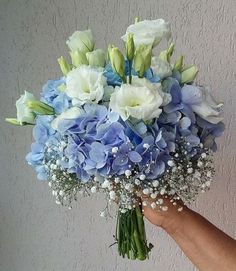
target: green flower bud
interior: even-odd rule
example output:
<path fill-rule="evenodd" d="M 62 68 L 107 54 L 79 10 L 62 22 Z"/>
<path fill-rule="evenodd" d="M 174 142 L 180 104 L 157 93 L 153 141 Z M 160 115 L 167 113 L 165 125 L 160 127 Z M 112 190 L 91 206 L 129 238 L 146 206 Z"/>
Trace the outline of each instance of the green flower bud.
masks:
<path fill-rule="evenodd" d="M 31 110 L 36 114 L 43 115 L 54 115 L 55 113 L 55 112 L 54 108 L 50 106 L 43 102 L 36 100 L 32 100 L 27 102 L 27 107 Z"/>
<path fill-rule="evenodd" d="M 167 50 L 167 56 L 169 60 L 170 63 L 170 59 L 173 54 L 175 45 L 173 44 L 175 43 L 171 43 Z"/>
<path fill-rule="evenodd" d="M 180 71 L 182 70 L 183 66 L 183 62 L 184 58 L 182 54 L 176 61 L 174 67 L 175 70 Z"/>
<path fill-rule="evenodd" d="M 194 65 L 188 68 L 183 71 L 182 70 L 181 77 L 181 83 L 189 83 L 193 81 L 196 77 L 198 72 L 198 68 Z"/>
<path fill-rule="evenodd" d="M 127 36 L 127 40 L 125 44 L 126 54 L 127 59 L 130 61 L 132 61 L 134 57 L 135 46 L 134 45 L 133 34 L 129 33 Z"/>
<path fill-rule="evenodd" d="M 161 51 L 159 55 L 159 58 L 166 62 L 170 63 L 170 59 L 173 53 L 174 49 L 174 45 L 172 42 L 169 47 L 168 48 L 168 49 Z"/>
<path fill-rule="evenodd" d="M 9 123 L 14 125 L 21 126 L 26 125 L 26 123 L 23 123 L 19 121 L 15 118 L 6 118 L 5 121 Z"/>
<path fill-rule="evenodd" d="M 106 56 L 105 52 L 101 49 L 96 49 L 98 50 L 95 50 L 91 52 L 86 53 L 86 57 L 89 65 L 91 66 L 98 67 L 104 67 L 106 63 Z"/>
<path fill-rule="evenodd" d="M 125 60 L 123 55 L 120 50 L 116 47 L 114 47 L 109 49 L 109 55 L 111 64 L 114 71 L 122 78 L 124 82 L 126 82 L 125 71 Z"/>
<path fill-rule="evenodd" d="M 116 47 L 115 46 L 111 44 L 109 44 L 107 50 L 107 57 L 110 62 L 110 55 L 112 48 Z"/>
<path fill-rule="evenodd" d="M 151 64 L 152 51 L 152 47 L 147 45 L 141 45 L 136 49 L 134 57 L 134 68 L 136 72 L 137 72 L 139 77 L 143 77 L 145 71 L 150 68 Z"/>
<path fill-rule="evenodd" d="M 70 66 L 67 62 L 63 57 L 62 55 L 59 59 L 58 57 L 58 62 L 60 66 L 61 70 L 64 75 L 67 75 L 70 71 L 71 70 Z"/>
<path fill-rule="evenodd" d="M 78 50 L 72 51 L 70 53 L 73 66 L 78 67 L 80 67 L 82 65 L 88 65 L 88 62 L 85 54 L 77 49 Z"/>

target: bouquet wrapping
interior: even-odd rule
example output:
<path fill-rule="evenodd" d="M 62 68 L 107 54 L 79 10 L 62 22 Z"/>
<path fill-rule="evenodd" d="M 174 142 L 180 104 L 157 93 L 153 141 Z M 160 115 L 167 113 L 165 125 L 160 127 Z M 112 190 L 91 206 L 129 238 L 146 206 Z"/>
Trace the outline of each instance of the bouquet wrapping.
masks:
<path fill-rule="evenodd" d="M 106 208 L 101 212 L 101 216 L 108 216 L 110 203 L 115 202 L 118 206 L 115 240 L 120 255 L 133 259 L 145 260 L 153 246 L 147 242 L 142 211 L 142 205 L 164 212 L 169 211 L 163 200 L 168 197 L 179 213 L 182 209 L 178 204 L 179 200 L 189 204 L 199 193 L 209 189 L 214 173 L 213 154 L 217 147 L 215 138 L 223 134 L 224 127 L 220 113 L 222 103 L 217 103 L 213 98 L 208 88 L 194 83 L 198 70 L 195 65 L 186 66 L 182 55 L 172 62 L 174 47 L 170 25 L 162 19 L 140 21 L 136 19 L 134 24 L 130 25 L 122 38 L 124 42 L 124 51 L 113 45 L 108 46 L 107 52 L 101 49 L 95 49 L 95 43 L 91 30 L 77 31 L 66 41 L 69 48 L 70 62 L 61 56 L 58 60 L 63 76 L 55 80 L 49 80 L 43 88 L 39 99 L 29 92 L 25 92 L 16 103 L 18 117 L 5 119 L 10 123 L 21 126 L 34 125 L 33 130 L 34 142 L 31 147 L 31 152 L 26 156 L 26 160 L 36 171 L 38 179 L 47 181 L 58 204 L 70 207 L 79 194 L 88 195 L 98 192 L 105 193 L 107 200 Z M 159 42 L 166 43 L 166 50 L 156 53 Z"/>

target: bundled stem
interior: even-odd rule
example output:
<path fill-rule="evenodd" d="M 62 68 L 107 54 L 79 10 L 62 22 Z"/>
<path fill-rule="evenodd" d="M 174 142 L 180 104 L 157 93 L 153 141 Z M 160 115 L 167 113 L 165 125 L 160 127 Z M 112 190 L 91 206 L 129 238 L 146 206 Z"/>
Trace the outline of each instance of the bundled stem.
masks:
<path fill-rule="evenodd" d="M 127 256 L 130 259 L 135 259 L 144 260 L 148 258 L 148 254 L 152 247 L 152 244 L 147 245 L 145 227 L 143 217 L 141 210 L 138 205 L 135 209 L 129 210 L 124 213 L 118 212 L 117 220 L 116 235 L 116 240 L 118 244 L 118 250 L 119 254 L 123 257 Z"/>
<path fill-rule="evenodd" d="M 129 84 L 133 83 L 132 82 L 132 60 L 129 60 L 128 63 L 128 70 Z"/>

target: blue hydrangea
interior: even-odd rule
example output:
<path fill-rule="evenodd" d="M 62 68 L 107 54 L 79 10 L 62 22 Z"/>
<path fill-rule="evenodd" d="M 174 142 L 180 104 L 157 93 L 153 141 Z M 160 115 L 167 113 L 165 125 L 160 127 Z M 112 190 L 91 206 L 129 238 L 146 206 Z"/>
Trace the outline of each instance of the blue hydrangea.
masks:
<path fill-rule="evenodd" d="M 190 105 L 195 102 L 195 97 L 180 84 L 178 73 L 173 73 L 172 77 L 166 78 L 162 83 L 164 92 L 170 93 L 172 98 L 171 102 L 167 105 L 163 107 L 163 111 L 159 118 L 148 122 L 140 120 L 130 119 L 124 122 L 117 113 L 111 111 L 107 106 L 100 104 L 86 104 L 81 107 L 82 112 L 80 116 L 74 119 L 64 119 L 59 121 L 58 126 L 58 131 L 51 129 L 51 122 L 54 116 L 38 116 L 36 119 L 36 124 L 33 130 L 33 136 L 36 141 L 32 144 L 31 151 L 26 158 L 28 162 L 35 168 L 38 178 L 42 180 L 48 179 L 43 162 L 46 159 L 50 159 L 50 154 L 45 151 L 49 145 L 58 146 L 61 141 L 66 139 L 66 147 L 63 149 L 57 149 L 56 157 L 61 157 L 65 158 L 61 164 L 66 171 L 77 174 L 79 180 L 83 182 L 87 182 L 95 176 L 103 176 L 102 177 L 123 175 L 127 170 L 132 171 L 136 174 L 145 174 L 147 180 L 154 180 L 163 174 L 168 168 L 168 162 L 171 158 L 172 153 L 175 151 L 179 140 L 183 139 L 188 143 L 186 148 L 188 155 L 192 156 L 196 154 L 196 148 L 201 141 L 205 147 L 216 150 L 215 138 L 219 136 L 223 133 L 224 127 L 223 123 L 212 124 L 196 116 L 192 110 Z M 56 114 L 60 114 L 72 106 L 70 98 L 62 91 L 57 88 L 65 83 L 65 79 L 61 78 L 57 80 L 49 80 L 43 88 L 41 100 L 54 107 Z M 115 86 L 121 84 L 121 80 L 118 75 L 114 73 L 110 65 L 106 65 L 104 73 L 109 85 Z M 160 78 L 153 76 L 151 68 L 145 72 L 145 77 L 153 83 L 159 82 Z M 126 75 L 128 72 L 128 67 L 126 62 Z M 134 69 L 131 74 L 136 75 Z"/>
<path fill-rule="evenodd" d="M 42 101 L 53 107 L 55 110 L 56 114 L 60 114 L 61 113 L 71 106 L 71 99 L 62 91 L 57 88 L 59 87 L 65 83 L 65 80 L 63 76 L 62 78 L 61 78 L 57 80 L 49 80 L 43 87 L 41 97 L 41 101 Z"/>
<path fill-rule="evenodd" d="M 121 145 L 129 140 L 124 132 L 125 128 L 122 124 L 118 122 L 119 116 L 115 113 L 111 113 L 105 106 L 94 104 L 86 104 L 83 108 L 83 113 L 77 119 L 71 120 L 64 120 L 59 123 L 59 132 L 68 136 L 69 139 L 66 154 L 69 160 L 68 167 L 70 172 L 77 173 L 78 177 L 83 181 L 88 181 L 90 177 L 98 173 L 104 176 L 111 174 L 112 168 L 112 161 L 113 159 L 112 148 Z"/>
<path fill-rule="evenodd" d="M 35 141 L 31 146 L 31 152 L 27 154 L 26 159 L 29 164 L 34 167 L 36 172 L 37 172 L 37 178 L 40 180 L 46 180 L 47 178 L 46 172 L 43 163 L 45 156 L 45 147 L 47 142 L 55 137 L 56 131 L 52 129 L 50 123 L 53 117 L 49 116 L 38 116 L 36 120 L 36 123 L 33 129 L 33 137 Z"/>
<path fill-rule="evenodd" d="M 206 121 L 199 117 L 197 117 L 197 124 L 199 128 L 200 132 L 200 139 L 204 146 L 204 147 L 212 149 L 214 151 L 218 150 L 217 149 L 217 145 L 214 138 L 222 136 L 223 132 L 224 132 L 225 126 L 223 122 L 219 122 L 218 124 L 213 124 Z"/>
<path fill-rule="evenodd" d="M 194 154 L 194 148 L 201 143 L 203 143 L 205 147 L 209 148 L 215 151 L 217 147 L 215 142 L 215 138 L 221 135 L 224 130 L 224 126 L 222 122 L 215 124 L 210 123 L 195 115 L 191 108 L 191 105 L 196 104 L 200 102 L 198 95 L 195 95 L 195 89 L 193 86 L 189 85 L 182 86 L 177 79 L 173 77 L 169 77 L 163 81 L 163 88 L 165 92 L 170 93 L 172 97 L 172 101 L 168 105 L 164 106 L 163 111 L 158 121 L 164 124 L 171 124 L 176 126 L 176 139 L 183 137 L 189 144 L 189 150 L 193 156 Z"/>
<path fill-rule="evenodd" d="M 163 109 L 164 113 L 168 114 L 172 114 L 176 112 L 180 112 L 186 116 L 191 119 L 191 123 L 196 121 L 195 115 L 190 106 L 189 107 L 190 100 L 186 91 L 183 91 L 183 89 L 180 84 L 175 78 L 169 77 L 163 83 L 163 85 L 164 91 L 171 94 L 172 98 L 171 102 L 165 106 L 164 107 Z M 194 100 L 190 101 L 194 103 Z"/>
<path fill-rule="evenodd" d="M 78 118 L 71 120 L 62 120 L 59 124 L 59 132 L 68 137 L 68 143 L 65 153 L 68 159 L 67 167 L 69 172 L 77 173 L 79 179 L 84 182 L 89 181 L 92 176 L 100 175 L 104 177 L 111 175 L 119 175 L 124 174 L 126 170 L 132 170 L 136 166 L 140 168 L 140 172 L 144 171 L 151 180 L 162 174 L 165 169 L 169 156 L 169 152 L 174 151 L 175 145 L 174 141 L 175 139 L 174 130 L 171 126 L 159 127 L 156 122 L 151 126 L 140 122 L 133 124 L 122 121 L 117 114 L 108 110 L 105 106 L 93 104 L 86 104 L 83 108 L 83 112 Z M 146 143 L 150 144 L 148 150 L 143 151 L 141 146 Z M 150 165 L 149 169 L 145 166 L 148 164 Z M 146 141 L 150 138 L 152 142 Z"/>

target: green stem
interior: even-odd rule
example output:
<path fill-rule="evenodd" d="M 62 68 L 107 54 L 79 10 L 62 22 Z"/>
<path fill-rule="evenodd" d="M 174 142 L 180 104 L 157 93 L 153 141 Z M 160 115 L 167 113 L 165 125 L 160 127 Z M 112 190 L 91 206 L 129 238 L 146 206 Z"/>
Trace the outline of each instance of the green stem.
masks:
<path fill-rule="evenodd" d="M 130 259 L 134 259 L 145 260 L 148 256 L 150 249 L 147 245 L 146 238 L 144 222 L 142 213 L 139 206 L 134 209 L 130 210 L 125 213 L 118 212 L 117 220 L 116 233 L 116 240 L 118 244 L 118 249 L 119 255 L 122 255 L 122 257 L 127 257 Z"/>
<path fill-rule="evenodd" d="M 144 241 L 146 242 L 145 226 L 144 224 L 143 215 L 139 206 L 135 208 L 136 215 L 137 219 L 138 229 L 141 236 L 143 240 Z"/>
<path fill-rule="evenodd" d="M 132 73 L 131 75 L 132 71 L 132 60 L 129 60 L 128 63 L 128 69 L 129 83 L 130 85 L 132 82 Z"/>
<path fill-rule="evenodd" d="M 133 218 L 134 230 L 133 234 L 135 242 L 137 248 L 138 258 L 140 260 L 145 260 L 146 258 L 146 253 L 145 244 L 143 243 L 142 236 L 140 236 L 140 233 L 138 229 L 137 220 L 136 212 L 134 210 L 133 214 L 132 218 Z"/>

